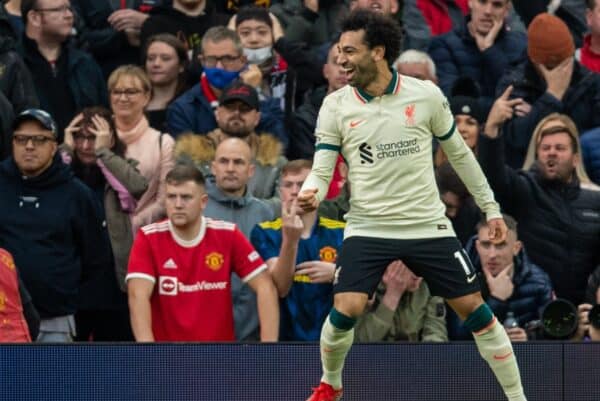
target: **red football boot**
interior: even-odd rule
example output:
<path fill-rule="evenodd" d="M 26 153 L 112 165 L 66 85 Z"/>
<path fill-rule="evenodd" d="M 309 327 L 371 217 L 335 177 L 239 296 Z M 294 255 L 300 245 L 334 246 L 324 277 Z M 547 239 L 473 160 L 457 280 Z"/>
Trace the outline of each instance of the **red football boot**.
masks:
<path fill-rule="evenodd" d="M 333 389 L 333 387 L 325 382 L 321 382 L 317 388 L 313 388 L 313 394 L 305 401 L 337 401 L 341 399 L 343 392 L 341 388 L 337 390 Z"/>

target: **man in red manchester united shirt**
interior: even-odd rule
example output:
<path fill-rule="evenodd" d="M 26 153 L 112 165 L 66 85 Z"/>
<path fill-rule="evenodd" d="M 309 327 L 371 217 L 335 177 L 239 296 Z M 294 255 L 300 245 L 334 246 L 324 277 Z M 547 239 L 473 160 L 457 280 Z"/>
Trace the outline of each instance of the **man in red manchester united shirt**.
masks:
<path fill-rule="evenodd" d="M 128 267 L 127 283 L 132 327 L 136 341 L 235 341 L 231 292 L 231 273 L 234 272 L 256 292 L 260 327 L 260 337 L 262 341 L 276 341 L 279 327 L 279 316 L 277 292 L 264 262 L 245 237 L 234 224 L 205 218 L 203 214 L 207 201 L 202 173 L 193 166 L 179 165 L 166 175 L 166 208 L 168 219 L 148 225 L 140 229 L 133 244 Z"/>

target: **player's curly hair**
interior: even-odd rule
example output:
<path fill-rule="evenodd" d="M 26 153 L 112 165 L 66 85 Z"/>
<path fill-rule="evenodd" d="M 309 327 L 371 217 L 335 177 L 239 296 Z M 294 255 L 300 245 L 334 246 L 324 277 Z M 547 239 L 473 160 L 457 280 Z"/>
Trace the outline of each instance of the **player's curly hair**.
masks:
<path fill-rule="evenodd" d="M 392 18 L 366 9 L 357 9 L 347 16 L 342 23 L 342 32 L 365 30 L 364 40 L 368 47 L 371 49 L 377 46 L 383 46 L 385 50 L 384 57 L 390 66 L 399 56 L 402 40 L 402 32 L 398 22 Z"/>

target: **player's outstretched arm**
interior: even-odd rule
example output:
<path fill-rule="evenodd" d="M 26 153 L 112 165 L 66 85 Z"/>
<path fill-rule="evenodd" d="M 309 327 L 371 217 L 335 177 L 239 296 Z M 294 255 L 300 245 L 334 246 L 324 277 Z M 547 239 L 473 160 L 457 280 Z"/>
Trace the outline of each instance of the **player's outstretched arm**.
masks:
<path fill-rule="evenodd" d="M 152 330 L 152 320 L 150 299 L 153 291 L 154 283 L 149 280 L 141 278 L 132 278 L 128 280 L 128 299 L 129 303 L 131 324 L 135 340 L 138 342 L 154 342 L 154 338 Z"/>
<path fill-rule="evenodd" d="M 306 212 L 310 212 L 316 210 L 318 207 L 320 202 L 317 196 L 318 188 L 308 189 L 303 190 L 298 194 L 297 201 L 298 206 Z"/>

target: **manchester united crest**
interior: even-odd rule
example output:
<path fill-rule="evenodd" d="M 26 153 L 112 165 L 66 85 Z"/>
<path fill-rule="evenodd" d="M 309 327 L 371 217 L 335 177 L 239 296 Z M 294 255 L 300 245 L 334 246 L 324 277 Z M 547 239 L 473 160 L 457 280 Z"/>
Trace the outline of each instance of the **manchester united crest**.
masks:
<path fill-rule="evenodd" d="M 220 269 L 223 265 L 224 261 L 224 259 L 223 255 L 217 252 L 211 252 L 206 256 L 205 261 L 206 266 L 210 269 L 214 271 L 216 271 Z"/>
<path fill-rule="evenodd" d="M 321 248 L 319 252 L 319 256 L 321 261 L 326 262 L 335 263 L 335 262 L 337 258 L 337 253 L 336 249 L 330 246 L 326 246 L 322 248 Z"/>

